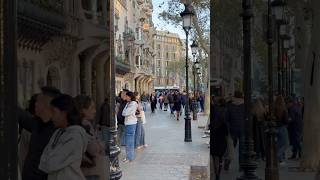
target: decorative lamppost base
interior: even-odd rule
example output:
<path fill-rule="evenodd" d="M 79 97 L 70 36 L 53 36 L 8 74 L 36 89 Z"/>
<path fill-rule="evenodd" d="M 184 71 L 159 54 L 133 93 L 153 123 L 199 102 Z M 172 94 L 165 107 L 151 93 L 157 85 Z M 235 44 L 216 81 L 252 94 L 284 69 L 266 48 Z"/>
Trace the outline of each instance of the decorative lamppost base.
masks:
<path fill-rule="evenodd" d="M 110 137 L 109 141 L 110 147 L 109 145 L 110 153 L 109 155 L 110 159 L 110 180 L 117 180 L 121 179 L 122 175 L 122 172 L 120 168 L 119 163 L 118 157 L 121 152 L 121 149 L 117 146 L 116 141 L 117 134 L 117 130 L 113 129 L 110 129 Z"/>

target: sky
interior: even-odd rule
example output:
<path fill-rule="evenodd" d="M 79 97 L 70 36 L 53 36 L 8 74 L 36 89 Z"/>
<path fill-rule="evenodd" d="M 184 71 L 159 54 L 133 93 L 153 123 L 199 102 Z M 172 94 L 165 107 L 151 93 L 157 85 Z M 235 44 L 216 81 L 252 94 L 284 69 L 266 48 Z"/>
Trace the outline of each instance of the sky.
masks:
<path fill-rule="evenodd" d="M 185 33 L 183 29 L 175 26 L 171 24 L 169 24 L 163 21 L 158 18 L 159 13 L 161 13 L 165 8 L 166 10 L 167 3 L 163 3 L 169 1 L 167 0 L 152 0 L 153 4 L 153 14 L 152 19 L 153 17 L 153 22 L 157 30 L 168 30 L 169 32 L 173 32 L 178 34 L 179 35 L 181 39 L 185 39 Z M 162 7 L 159 7 L 160 6 Z"/>

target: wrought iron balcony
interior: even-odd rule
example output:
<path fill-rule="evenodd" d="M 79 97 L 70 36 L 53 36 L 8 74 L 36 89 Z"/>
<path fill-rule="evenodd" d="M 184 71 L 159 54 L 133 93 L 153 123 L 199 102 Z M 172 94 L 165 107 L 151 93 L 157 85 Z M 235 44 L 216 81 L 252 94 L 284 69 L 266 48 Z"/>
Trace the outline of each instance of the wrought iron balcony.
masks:
<path fill-rule="evenodd" d="M 123 32 L 123 38 L 126 40 L 130 41 L 134 41 L 136 38 L 135 39 L 135 34 L 133 30 L 129 28 L 127 29 L 125 30 L 127 31 Z"/>
<path fill-rule="evenodd" d="M 18 43 L 20 47 L 24 48 L 28 48 L 40 51 L 42 46 L 46 44 L 50 39 L 51 37 L 56 36 L 62 33 L 66 27 L 66 24 L 64 12 L 64 0 L 18 0 L 17 6 L 18 14 Z"/>

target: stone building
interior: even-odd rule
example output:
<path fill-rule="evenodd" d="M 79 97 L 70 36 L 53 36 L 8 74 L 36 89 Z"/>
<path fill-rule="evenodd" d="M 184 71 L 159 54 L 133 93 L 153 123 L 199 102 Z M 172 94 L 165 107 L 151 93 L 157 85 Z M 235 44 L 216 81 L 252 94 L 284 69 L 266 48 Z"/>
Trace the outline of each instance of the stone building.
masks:
<path fill-rule="evenodd" d="M 184 73 L 176 70 L 178 69 L 182 69 L 185 55 L 184 54 L 184 48 L 182 40 L 179 38 L 178 34 L 165 31 L 157 31 L 156 36 L 154 37 L 155 61 L 155 79 L 154 86 L 159 89 L 164 88 L 182 88 Z M 172 67 L 174 66 L 180 66 L 178 67 Z"/>
<path fill-rule="evenodd" d="M 151 0 L 143 0 L 138 1 L 134 0 L 115 0 L 115 49 L 116 61 L 118 65 L 116 71 L 116 93 L 118 93 L 124 88 L 134 91 L 151 93 L 153 86 L 153 70 L 152 72 L 154 54 L 153 47 L 153 37 L 155 33 L 155 29 L 152 22 L 152 14 L 153 8 Z"/>
<path fill-rule="evenodd" d="M 106 1 L 98 0 L 91 1 L 83 0 L 61 1 L 63 0 L 39 1 L 35 1 L 19 0 L 18 5 L 18 75 L 19 101 L 20 105 L 25 105 L 27 101 L 33 93 L 38 92 L 40 87 L 45 85 L 49 85 L 57 87 L 63 92 L 74 96 L 81 93 L 90 95 L 95 99 L 98 104 L 102 102 L 105 96 L 104 75 L 105 70 L 104 65 L 107 59 L 106 54 L 107 47 L 105 41 L 107 33 L 106 24 Z"/>

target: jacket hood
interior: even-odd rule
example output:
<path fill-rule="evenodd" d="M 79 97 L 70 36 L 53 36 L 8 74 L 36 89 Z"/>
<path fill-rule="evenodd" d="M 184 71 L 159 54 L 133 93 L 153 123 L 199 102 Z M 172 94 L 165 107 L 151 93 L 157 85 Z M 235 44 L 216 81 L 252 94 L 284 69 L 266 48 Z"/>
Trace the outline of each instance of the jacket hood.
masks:
<path fill-rule="evenodd" d="M 234 98 L 236 97 L 232 98 L 232 104 L 237 105 L 239 105 L 244 104 L 244 100 L 241 98 Z"/>
<path fill-rule="evenodd" d="M 73 134 L 80 134 L 81 138 L 82 137 L 81 139 L 85 145 L 86 147 L 87 145 L 87 141 L 88 143 L 89 136 L 86 132 L 84 128 L 78 125 L 72 125 L 74 126 L 70 126 L 65 129 L 66 131 L 66 133 L 68 133 L 72 135 Z"/>

